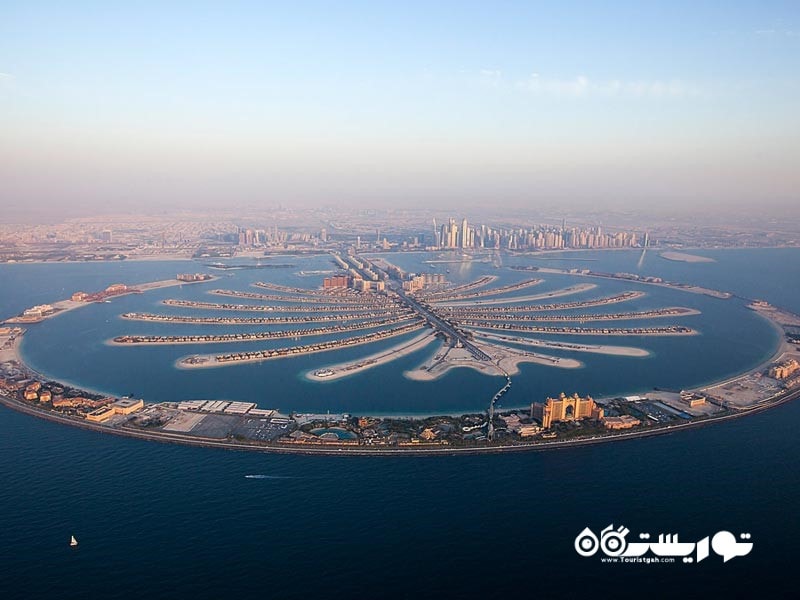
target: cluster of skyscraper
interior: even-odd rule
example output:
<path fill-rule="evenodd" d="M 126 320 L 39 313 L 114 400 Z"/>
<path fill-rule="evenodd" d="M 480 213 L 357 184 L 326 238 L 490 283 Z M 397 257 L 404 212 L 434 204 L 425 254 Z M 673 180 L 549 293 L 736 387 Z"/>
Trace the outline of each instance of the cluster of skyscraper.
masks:
<path fill-rule="evenodd" d="M 285 243 L 290 241 L 301 242 L 308 242 L 316 239 L 327 240 L 327 236 L 325 229 L 321 230 L 320 235 L 316 236 L 313 234 L 301 232 L 292 232 L 280 231 L 276 227 L 265 229 L 238 228 L 238 242 L 240 246 L 259 246 L 276 243 Z"/>
<path fill-rule="evenodd" d="M 316 235 L 311 233 L 303 232 L 293 232 L 279 231 L 277 226 L 274 227 L 265 229 L 238 228 L 238 244 L 241 246 L 260 246 L 277 243 L 296 242 L 312 242 L 316 240 L 324 243 L 328 241 L 327 229 L 323 228 Z"/>
<path fill-rule="evenodd" d="M 575 227 L 567 229 L 564 223 L 559 227 L 541 225 L 529 228 L 493 228 L 485 225 L 470 226 L 466 218 L 459 223 L 453 218 L 438 228 L 434 218 L 433 224 L 434 232 L 434 246 L 440 248 L 455 249 L 459 248 L 526 249 L 599 248 L 612 248 L 635 247 L 642 245 L 636 233 L 623 231 L 612 233 L 604 233 L 601 227 L 579 228 Z"/>

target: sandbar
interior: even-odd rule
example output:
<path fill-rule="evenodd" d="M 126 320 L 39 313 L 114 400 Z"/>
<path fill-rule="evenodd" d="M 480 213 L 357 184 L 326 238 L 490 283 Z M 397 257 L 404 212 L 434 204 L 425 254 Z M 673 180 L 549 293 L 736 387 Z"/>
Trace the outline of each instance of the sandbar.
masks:
<path fill-rule="evenodd" d="M 534 363 L 552 367 L 573 369 L 582 367 L 583 363 L 575 359 L 559 357 L 523 351 L 496 344 L 474 344 L 492 357 L 492 361 L 477 361 L 465 348 L 445 347 L 443 343 L 435 354 L 417 368 L 404 372 L 404 377 L 414 381 L 432 381 L 440 378 L 447 374 L 450 370 L 458 368 L 470 368 L 486 375 L 501 376 L 505 377 L 519 373 L 518 365 L 524 363 Z"/>
<path fill-rule="evenodd" d="M 283 359 L 342 349 L 383 340 L 417 330 L 425 326 L 422 322 L 412 323 L 412 324 L 392 329 L 371 333 L 363 336 L 333 340 L 329 342 L 297 347 L 227 354 L 207 354 L 186 356 L 179 359 L 175 362 L 175 367 L 179 369 L 197 369 L 226 367 L 235 365 L 261 362 L 269 360 Z M 219 360 L 219 358 L 228 356 L 237 356 L 237 358 L 228 360 Z M 266 355 L 262 352 L 275 353 Z"/>
<path fill-rule="evenodd" d="M 364 321 L 348 325 L 286 330 L 253 332 L 243 332 L 232 334 L 197 334 L 178 336 L 133 335 L 121 335 L 106 341 L 106 345 L 127 347 L 138 346 L 167 345 L 182 345 L 236 343 L 256 341 L 265 341 L 294 338 L 320 336 L 358 331 L 402 323 L 414 319 L 414 315 L 409 315 L 375 320 Z"/>
<path fill-rule="evenodd" d="M 314 371 L 309 371 L 304 375 L 307 379 L 318 382 L 324 382 L 336 380 L 375 367 L 388 363 L 423 348 L 436 339 L 434 333 L 429 330 L 407 341 L 392 347 L 384 351 L 361 358 L 357 360 L 323 367 Z M 330 375 L 318 376 L 316 372 L 332 371 Z"/>
<path fill-rule="evenodd" d="M 583 352 L 630 357 L 646 357 L 651 355 L 650 351 L 640 348 L 624 346 L 598 345 L 576 344 L 570 343 L 548 342 L 543 340 L 513 336 L 508 336 L 481 332 L 477 332 L 475 336 L 482 339 L 503 341 L 510 342 L 522 345 L 540 347 L 570 351 Z"/>
<path fill-rule="evenodd" d="M 609 314 L 605 313 L 574 314 L 560 315 L 542 315 L 530 316 L 526 315 L 516 316 L 517 310 L 515 314 L 501 313 L 484 313 L 480 310 L 470 311 L 460 311 L 450 318 L 455 321 L 462 319 L 469 319 L 485 321 L 496 321 L 547 322 L 568 323 L 572 322 L 623 321 L 660 318 L 693 316 L 701 314 L 699 310 L 681 307 L 669 307 L 645 311 Z"/>
<path fill-rule="evenodd" d="M 688 327 L 680 326 L 628 328 L 585 328 L 573 327 L 529 326 L 521 325 L 515 326 L 493 322 L 486 323 L 477 321 L 466 321 L 460 324 L 469 330 L 486 329 L 493 331 L 503 331 L 528 332 L 549 335 L 576 335 L 599 336 L 631 336 L 635 337 L 642 336 L 654 337 L 665 336 L 680 336 L 699 335 L 698 331 Z"/>
<path fill-rule="evenodd" d="M 445 306 L 478 306 L 485 305 L 506 304 L 540 300 L 570 295 L 590 290 L 596 288 L 597 284 L 579 284 L 550 292 L 535 295 L 521 296 L 507 298 L 483 300 L 479 300 L 468 302 L 431 302 L 438 305 Z"/>
<path fill-rule="evenodd" d="M 715 259 L 707 257 L 677 252 L 666 251 L 660 254 L 661 258 L 672 261 L 691 263 L 707 263 L 716 262 Z"/>

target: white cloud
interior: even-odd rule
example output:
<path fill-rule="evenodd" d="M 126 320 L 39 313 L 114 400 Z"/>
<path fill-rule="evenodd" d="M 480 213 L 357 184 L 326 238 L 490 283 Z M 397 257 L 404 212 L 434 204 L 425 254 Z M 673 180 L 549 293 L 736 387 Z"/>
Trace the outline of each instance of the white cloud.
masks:
<path fill-rule="evenodd" d="M 4 72 L 0 72 L 0 90 L 11 89 L 15 79 L 13 75 Z"/>
<path fill-rule="evenodd" d="M 622 98 L 679 98 L 694 97 L 702 95 L 702 89 L 695 85 L 678 80 L 610 80 L 594 81 L 583 75 L 568 79 L 554 79 L 544 78 L 535 72 L 529 78 L 517 81 L 515 87 L 532 95 L 559 98 L 585 98 L 589 97 Z"/>
<path fill-rule="evenodd" d="M 785 29 L 765 28 L 763 29 L 758 29 L 751 32 L 751 34 L 758 38 L 770 38 L 793 37 L 797 37 L 799 32 L 794 29 Z"/>
<path fill-rule="evenodd" d="M 483 85 L 487 85 L 491 87 L 499 87 L 502 82 L 502 73 L 500 70 L 488 69 L 481 69 L 479 73 L 480 81 Z"/>

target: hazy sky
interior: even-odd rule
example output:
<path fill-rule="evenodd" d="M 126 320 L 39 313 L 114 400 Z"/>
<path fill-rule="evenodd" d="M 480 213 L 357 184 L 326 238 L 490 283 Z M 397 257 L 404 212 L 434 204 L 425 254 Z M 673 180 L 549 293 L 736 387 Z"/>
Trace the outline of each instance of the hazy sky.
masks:
<path fill-rule="evenodd" d="M 409 2 L 46 2 L 6 0 L 0 11 L 0 198 L 7 209 L 62 206 L 109 210 L 219 203 L 394 205 L 527 205 L 557 202 L 618 206 L 771 205 L 800 207 L 800 2 L 708 2 Z"/>

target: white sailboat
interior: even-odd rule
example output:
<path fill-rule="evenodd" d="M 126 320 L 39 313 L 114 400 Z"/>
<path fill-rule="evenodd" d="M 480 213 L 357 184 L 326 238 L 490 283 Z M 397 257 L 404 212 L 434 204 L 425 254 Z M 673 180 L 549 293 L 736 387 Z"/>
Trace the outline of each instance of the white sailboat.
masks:
<path fill-rule="evenodd" d="M 74 536 L 74 535 L 71 536 L 70 545 L 72 547 L 74 547 L 78 545 L 78 542 Z"/>

